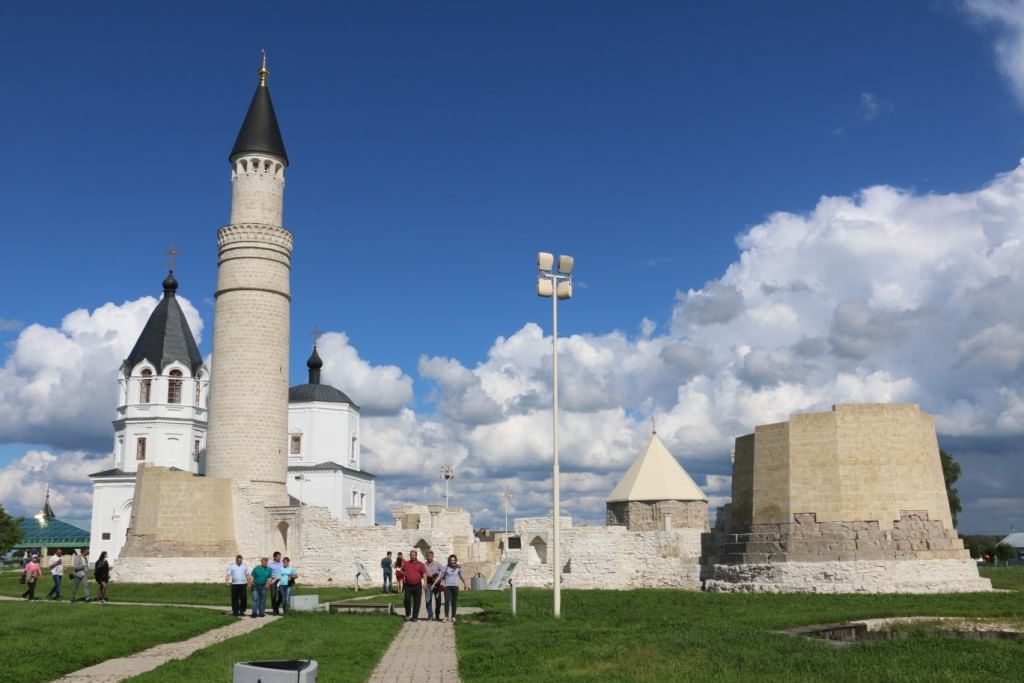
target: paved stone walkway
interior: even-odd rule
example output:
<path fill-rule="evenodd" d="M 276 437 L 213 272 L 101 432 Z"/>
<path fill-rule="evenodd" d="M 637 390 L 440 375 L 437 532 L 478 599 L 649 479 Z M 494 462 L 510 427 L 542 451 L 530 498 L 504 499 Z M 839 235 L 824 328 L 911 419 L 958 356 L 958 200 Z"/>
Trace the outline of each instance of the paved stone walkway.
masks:
<path fill-rule="evenodd" d="M 458 673 L 454 625 L 450 623 L 426 621 L 425 607 L 421 605 L 420 621 L 406 623 L 392 642 L 368 680 L 368 683 L 461 683 Z M 396 611 L 401 613 L 401 603 L 396 605 Z"/>
<path fill-rule="evenodd" d="M 161 644 L 128 656 L 109 660 L 71 673 L 56 681 L 56 683 L 115 683 L 149 671 L 172 660 L 186 658 L 196 651 L 237 636 L 256 630 L 282 617 L 268 617 L 254 619 L 246 617 L 225 626 L 216 628 L 184 641 Z"/>

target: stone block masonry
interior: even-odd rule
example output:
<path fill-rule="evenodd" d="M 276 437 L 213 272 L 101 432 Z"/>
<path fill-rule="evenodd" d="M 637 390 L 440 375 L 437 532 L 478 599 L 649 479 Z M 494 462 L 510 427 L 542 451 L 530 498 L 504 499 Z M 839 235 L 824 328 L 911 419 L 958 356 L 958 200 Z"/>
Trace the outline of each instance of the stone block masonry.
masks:
<path fill-rule="evenodd" d="M 952 524 L 932 418 L 913 405 L 869 404 L 835 406 L 832 412 L 793 415 L 788 422 L 758 426 L 753 434 L 736 439 L 732 486 L 733 502 L 715 529 L 702 538 L 703 578 L 708 590 L 843 592 L 945 592 L 992 589 L 988 581 L 980 578 Z"/>
<path fill-rule="evenodd" d="M 267 505 L 286 505 L 288 500 L 286 491 L 287 459 L 286 455 L 290 297 L 289 278 L 292 237 L 288 230 L 272 225 L 240 224 L 223 227 L 219 234 L 220 249 L 212 361 L 217 366 L 214 390 L 210 397 L 210 415 L 207 448 L 207 473 L 211 476 L 249 481 Z"/>

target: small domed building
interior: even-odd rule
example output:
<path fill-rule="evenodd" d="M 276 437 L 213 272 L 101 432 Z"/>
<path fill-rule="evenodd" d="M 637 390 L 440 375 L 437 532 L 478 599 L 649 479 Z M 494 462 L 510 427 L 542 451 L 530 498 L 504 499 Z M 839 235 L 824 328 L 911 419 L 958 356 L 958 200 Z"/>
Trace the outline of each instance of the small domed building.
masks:
<path fill-rule="evenodd" d="M 671 454 L 654 431 L 645 450 L 632 464 L 606 500 L 607 526 L 625 526 L 630 531 L 654 531 L 681 528 L 708 530 L 708 500 L 701 489 Z"/>
<path fill-rule="evenodd" d="M 151 314 L 134 346 L 118 370 L 118 401 L 113 422 L 114 432 L 113 468 L 92 474 L 93 491 L 91 552 L 98 557 L 99 552 L 106 551 L 112 559 L 117 557 L 125 541 L 131 517 L 137 469 L 144 463 L 203 475 L 207 427 L 207 403 L 209 391 L 209 374 L 183 311 L 176 298 L 178 283 L 171 270 L 163 282 L 163 297 Z"/>
<path fill-rule="evenodd" d="M 343 391 L 321 382 L 322 361 L 315 346 L 307 362 L 308 383 L 289 387 L 288 420 L 288 494 L 305 504 L 327 507 L 334 518 L 345 520 L 356 526 L 373 526 L 375 517 L 375 476 L 361 469 L 359 425 L 360 407 Z"/>

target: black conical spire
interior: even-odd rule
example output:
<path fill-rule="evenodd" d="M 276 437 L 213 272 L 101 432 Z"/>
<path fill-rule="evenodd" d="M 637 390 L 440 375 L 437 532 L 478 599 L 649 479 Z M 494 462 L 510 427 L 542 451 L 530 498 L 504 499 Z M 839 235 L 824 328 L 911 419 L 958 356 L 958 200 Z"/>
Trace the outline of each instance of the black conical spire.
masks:
<path fill-rule="evenodd" d="M 203 366 L 203 360 L 184 314 L 175 297 L 178 284 L 171 271 L 162 283 L 164 296 L 154 309 L 135 344 L 123 364 L 129 373 L 140 361 L 147 360 L 157 368 L 157 373 L 161 374 L 165 366 L 177 360 L 189 367 L 194 375 Z"/>
<path fill-rule="evenodd" d="M 318 353 L 316 345 L 314 345 L 312 353 L 307 362 L 307 367 L 309 371 L 309 375 L 308 384 L 320 384 L 320 378 L 321 370 L 323 366 L 323 362 Z"/>
<path fill-rule="evenodd" d="M 239 155 L 253 153 L 270 155 L 282 159 L 286 167 L 289 163 L 267 85 L 268 70 L 266 66 L 266 56 L 264 52 L 262 65 L 259 72 L 260 80 L 239 133 L 229 157 L 230 161 Z"/>

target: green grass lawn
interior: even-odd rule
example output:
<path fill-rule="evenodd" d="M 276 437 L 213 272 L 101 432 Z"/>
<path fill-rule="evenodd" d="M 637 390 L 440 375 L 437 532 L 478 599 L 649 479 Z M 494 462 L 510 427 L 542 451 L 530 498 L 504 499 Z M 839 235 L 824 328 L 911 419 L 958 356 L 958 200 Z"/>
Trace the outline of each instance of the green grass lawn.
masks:
<path fill-rule="evenodd" d="M 0 681 L 14 681 L 28 683 L 51 680 L 65 674 L 103 661 L 140 651 L 160 643 L 184 640 L 211 629 L 231 623 L 234 619 L 211 610 L 164 607 L 159 608 L 106 605 L 75 605 L 40 602 L 33 603 L 0 601 Z"/>
<path fill-rule="evenodd" d="M 146 674 L 129 680 L 139 682 L 157 682 L 230 681 L 235 662 L 274 659 L 316 659 L 319 665 L 318 680 L 324 683 L 359 683 L 365 681 L 403 623 L 401 619 L 385 615 L 309 614 L 292 613 L 285 618 L 249 634 L 226 641 L 198 652 L 186 659 L 170 662 Z"/>
<path fill-rule="evenodd" d="M 109 585 L 108 596 L 111 603 L 122 602 L 172 603 L 198 605 L 223 606 L 230 611 L 230 590 L 222 583 L 168 584 L 136 584 L 115 582 Z M 319 594 L 322 602 L 380 593 L 379 589 L 357 591 L 347 588 L 305 586 L 300 583 L 293 594 Z M 0 595 L 19 597 L 26 587 L 18 583 L 20 572 L 6 571 L 0 576 Z M 53 584 L 49 576 L 45 572 L 36 590 L 37 597 L 43 597 Z M 66 576 L 61 594 L 65 600 L 70 599 L 71 581 Z M 98 594 L 97 585 L 90 580 L 90 590 L 93 596 Z"/>
<path fill-rule="evenodd" d="M 664 590 L 608 591 L 563 591 L 563 618 L 551 619 L 551 591 L 519 590 L 519 617 L 510 616 L 509 593 L 473 592 L 460 595 L 460 605 L 477 604 L 490 610 L 484 616 L 462 619 L 457 627 L 460 674 L 466 683 L 505 681 L 766 681 L 967 681 L 1018 680 L 1024 656 L 1024 641 L 949 641 L 924 635 L 899 641 L 864 643 L 844 648 L 777 633 L 790 627 L 873 617 L 922 615 L 1024 618 L 1024 595 L 1018 569 L 986 570 L 999 587 L 1017 587 L 1014 593 L 914 596 L 720 594 Z"/>
<path fill-rule="evenodd" d="M 1013 590 L 1024 592 L 1024 566 L 1013 566 L 1009 567 L 980 567 L 979 571 L 982 576 L 991 580 L 994 588 L 1008 590 Z"/>

